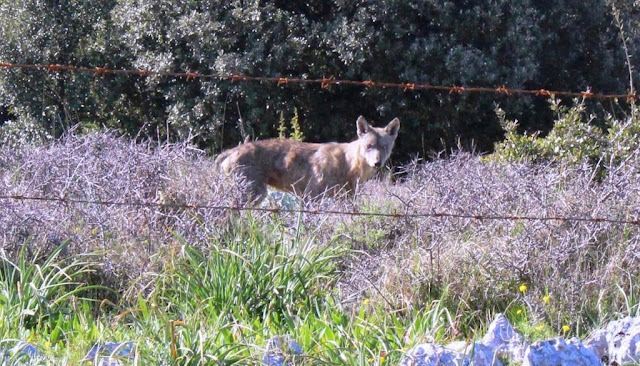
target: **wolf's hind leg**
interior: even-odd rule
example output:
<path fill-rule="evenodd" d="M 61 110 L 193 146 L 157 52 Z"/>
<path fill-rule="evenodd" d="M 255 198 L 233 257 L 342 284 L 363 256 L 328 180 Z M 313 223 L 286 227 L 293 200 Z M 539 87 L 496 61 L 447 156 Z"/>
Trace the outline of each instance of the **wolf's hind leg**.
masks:
<path fill-rule="evenodd" d="M 250 182 L 246 188 L 247 200 L 245 201 L 247 205 L 254 206 L 258 206 L 267 195 L 267 185 L 259 182 L 254 181 Z"/>

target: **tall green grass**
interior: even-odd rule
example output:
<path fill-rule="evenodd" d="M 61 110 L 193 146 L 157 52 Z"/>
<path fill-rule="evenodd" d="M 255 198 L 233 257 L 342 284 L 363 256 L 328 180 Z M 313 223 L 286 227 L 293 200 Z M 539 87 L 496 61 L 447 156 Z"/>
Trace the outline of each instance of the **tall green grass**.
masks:
<path fill-rule="evenodd" d="M 105 287 L 86 283 L 99 264 L 93 255 L 79 255 L 74 258 L 65 258 L 61 255 L 67 244 L 63 244 L 42 258 L 38 252 L 32 254 L 25 243 L 15 259 L 10 259 L 4 250 L 0 248 L 0 338 L 7 347 L 0 346 L 0 349 L 8 348 L 10 340 L 28 340 L 47 345 L 51 349 L 60 348 L 67 338 L 74 333 L 84 332 L 92 329 L 87 320 L 93 300 L 91 296 L 100 293 L 104 293 Z"/>
<path fill-rule="evenodd" d="M 107 342 L 133 342 L 132 357 L 119 359 L 128 364 L 175 364 L 186 365 L 259 363 L 264 354 L 267 341 L 274 336 L 283 336 L 297 341 L 306 352 L 295 360 L 299 364 L 371 365 L 398 362 L 413 343 L 428 340 L 447 340 L 454 316 L 439 299 L 407 314 L 391 313 L 365 299 L 356 307 L 344 308 L 334 288 L 341 275 L 340 268 L 351 255 L 350 249 L 333 242 L 319 242 L 316 233 L 296 227 L 286 227 L 280 220 L 260 221 L 248 217 L 232 225 L 225 235 L 209 239 L 207 243 L 187 243 L 177 233 L 175 243 L 154 257 L 158 270 L 145 275 L 144 279 L 133 285 L 114 302 L 101 298 L 101 286 L 87 285 L 83 280 L 100 266 L 95 257 L 83 256 L 72 260 L 60 257 L 64 245 L 42 260 L 23 249 L 14 262 L 2 253 L 0 317 L 3 349 L 8 349 L 19 339 L 29 341 L 41 350 L 46 364 L 77 364 L 93 344 Z"/>

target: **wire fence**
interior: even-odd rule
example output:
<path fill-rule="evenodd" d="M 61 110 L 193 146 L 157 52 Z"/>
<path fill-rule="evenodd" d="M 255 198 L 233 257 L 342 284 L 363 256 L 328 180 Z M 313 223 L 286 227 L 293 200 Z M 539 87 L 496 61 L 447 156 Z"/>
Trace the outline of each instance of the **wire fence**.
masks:
<path fill-rule="evenodd" d="M 143 77 L 157 76 L 181 79 L 188 81 L 196 79 L 225 80 L 236 82 L 242 81 L 249 82 L 261 82 L 276 83 L 277 85 L 302 84 L 320 85 L 324 90 L 334 85 L 347 85 L 374 88 L 393 88 L 405 91 L 426 90 L 442 91 L 452 93 L 491 93 L 505 95 L 529 95 L 546 97 L 553 96 L 575 97 L 599 99 L 635 101 L 640 97 L 633 92 L 629 92 L 625 94 L 612 94 L 596 93 L 589 89 L 585 91 L 576 92 L 564 91 L 555 91 L 544 89 L 527 89 L 509 88 L 505 86 L 497 87 L 481 87 L 447 86 L 402 82 L 383 82 L 370 80 L 362 81 L 342 79 L 337 79 L 333 77 L 317 79 L 278 77 L 267 77 L 251 76 L 240 74 L 204 74 L 197 72 L 170 72 L 135 69 L 111 69 L 104 67 L 83 67 L 55 64 L 17 64 L 4 62 L 0 64 L 0 69 L 40 70 L 48 72 L 63 72 L 90 73 L 97 77 L 109 75 L 131 75 Z"/>
<path fill-rule="evenodd" d="M 300 208 L 296 209 L 277 207 L 239 206 L 209 205 L 149 202 L 143 201 L 121 201 L 103 200 L 73 199 L 62 197 L 27 196 L 23 195 L 0 195 L 0 200 L 52 202 L 67 205 L 77 205 L 122 206 L 192 210 L 199 210 L 204 209 L 224 211 L 250 211 L 279 214 L 286 213 L 318 215 L 357 216 L 392 218 L 396 219 L 409 218 L 443 218 L 466 219 L 482 221 L 486 220 L 511 221 L 548 221 L 598 223 L 607 223 L 640 226 L 640 219 L 620 219 L 604 217 L 546 216 L 513 215 L 507 214 L 478 214 L 443 212 L 373 212 Z"/>

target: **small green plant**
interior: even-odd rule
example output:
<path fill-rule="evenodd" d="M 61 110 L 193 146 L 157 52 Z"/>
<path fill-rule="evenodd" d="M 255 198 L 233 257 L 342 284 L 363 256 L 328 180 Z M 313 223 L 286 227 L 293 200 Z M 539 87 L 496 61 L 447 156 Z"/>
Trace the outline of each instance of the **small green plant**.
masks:
<path fill-rule="evenodd" d="M 286 134 L 287 132 L 287 128 L 285 119 L 284 115 L 284 111 L 281 111 L 280 114 L 278 129 L 279 135 L 277 136 L 281 139 L 283 139 L 287 138 Z"/>
<path fill-rule="evenodd" d="M 290 121 L 291 129 L 292 130 L 289 135 L 288 138 L 299 141 L 304 141 L 304 136 L 301 125 L 299 120 L 299 116 L 297 107 L 294 107 L 294 115 Z M 286 125 L 284 113 L 285 112 L 281 111 L 279 121 L 278 128 L 279 138 L 282 139 L 287 138 L 287 133 L 288 129 Z"/>
<path fill-rule="evenodd" d="M 504 140 L 496 144 L 495 151 L 490 158 L 494 160 L 511 162 L 514 161 L 530 161 L 534 162 L 542 159 L 544 155 L 538 136 L 538 132 L 531 134 L 519 134 L 518 129 L 519 125 L 517 120 L 507 120 L 505 111 L 496 105 L 495 111 L 505 135 Z"/>
<path fill-rule="evenodd" d="M 584 161 L 597 162 L 606 146 L 605 133 L 598 127 L 594 125 L 595 115 L 586 116 L 585 100 L 574 100 L 574 105 L 570 107 L 562 105 L 560 100 L 553 97 L 550 100 L 550 108 L 556 115 L 554 126 L 547 136 L 541 138 L 538 131 L 531 134 L 522 134 L 518 132 L 518 121 L 507 120 L 505 112 L 500 108 L 496 107 L 496 114 L 505 133 L 505 139 L 501 142 L 497 143 L 495 151 L 491 158 L 495 160 L 511 162 L 523 161 L 532 162 L 552 161 L 576 164 Z"/>
<path fill-rule="evenodd" d="M 539 131 L 530 134 L 518 132 L 518 120 L 507 120 L 506 113 L 500 107 L 496 107 L 495 111 L 505 135 L 505 139 L 495 145 L 495 152 L 488 159 L 509 162 L 537 162 L 552 161 L 575 165 L 586 161 L 593 164 L 602 163 L 607 167 L 616 166 L 630 157 L 640 147 L 640 121 L 638 107 L 634 102 L 630 104 L 627 114 L 622 117 L 615 117 L 611 114 L 607 114 L 603 121 L 598 121 L 595 115 L 587 114 L 584 100 L 574 100 L 572 107 L 562 105 L 560 100 L 553 97 L 550 100 L 550 108 L 556 115 L 554 126 L 547 136 L 541 137 Z"/>
<path fill-rule="evenodd" d="M 637 292 L 634 288 L 634 282 L 637 283 L 637 278 L 636 282 L 628 272 L 627 277 L 626 286 L 621 285 L 617 280 L 615 285 L 618 290 L 619 294 L 623 301 L 622 302 L 625 308 L 624 315 L 629 316 L 635 317 L 640 316 L 640 297 Z"/>
<path fill-rule="evenodd" d="M 291 124 L 293 131 L 291 135 L 291 138 L 298 141 L 303 141 L 304 137 L 299 119 L 298 111 L 297 107 L 294 107 L 294 115 L 292 119 L 291 120 Z"/>

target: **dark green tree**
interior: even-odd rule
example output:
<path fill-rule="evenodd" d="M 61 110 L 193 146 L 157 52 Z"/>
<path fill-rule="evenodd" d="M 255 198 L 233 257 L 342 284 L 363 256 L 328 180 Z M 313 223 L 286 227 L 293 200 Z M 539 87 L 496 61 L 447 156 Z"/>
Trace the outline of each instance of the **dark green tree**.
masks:
<path fill-rule="evenodd" d="M 4 62 L 24 64 L 101 65 L 110 57 L 100 50 L 105 41 L 99 37 L 98 27 L 104 25 L 110 10 L 115 4 L 115 0 L 79 1 L 53 1 L 14 0 L 16 1 L 0 1 L 0 58 Z M 0 101 L 12 117 L 10 121 L 2 121 L 5 126 L 0 134 L 6 140 L 43 139 L 56 136 L 78 123 L 94 123 L 100 120 L 100 108 L 92 96 L 94 92 L 91 75 L 13 69 L 0 71 Z"/>

